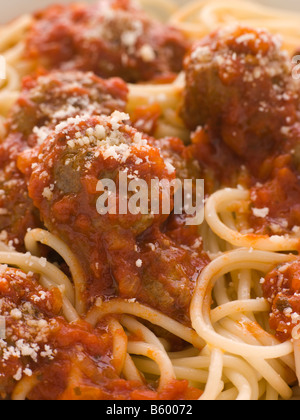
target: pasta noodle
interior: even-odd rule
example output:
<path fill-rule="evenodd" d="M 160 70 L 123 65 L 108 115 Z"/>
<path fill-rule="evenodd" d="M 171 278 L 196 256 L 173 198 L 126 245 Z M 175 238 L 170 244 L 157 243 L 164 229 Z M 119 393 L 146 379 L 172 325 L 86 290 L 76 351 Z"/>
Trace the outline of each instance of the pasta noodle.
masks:
<path fill-rule="evenodd" d="M 230 228 L 220 220 L 218 213 L 235 211 L 234 206 L 239 212 L 239 201 L 244 207 L 250 197 L 248 191 L 235 190 L 231 189 L 225 189 L 217 192 L 208 199 L 206 206 L 206 220 L 210 227 L 216 235 L 232 245 L 239 247 L 246 247 L 250 249 L 258 249 L 268 251 L 280 252 L 285 251 L 296 251 L 298 248 L 299 239 L 295 233 L 289 236 L 280 236 L 276 235 L 272 236 L 263 236 L 248 234 L 242 234 L 230 226 Z"/>

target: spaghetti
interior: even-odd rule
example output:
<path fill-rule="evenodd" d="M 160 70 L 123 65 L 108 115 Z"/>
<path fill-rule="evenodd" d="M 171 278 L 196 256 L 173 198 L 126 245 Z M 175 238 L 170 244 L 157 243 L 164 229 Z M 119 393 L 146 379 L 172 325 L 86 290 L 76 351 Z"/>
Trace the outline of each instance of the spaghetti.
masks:
<path fill-rule="evenodd" d="M 299 45 L 299 31 L 297 23 L 298 18 L 297 14 L 279 9 L 264 6 L 253 2 L 236 0 L 228 2 L 222 0 L 210 2 L 212 1 L 191 2 L 173 14 L 171 18 L 171 22 L 182 29 L 187 35 L 193 38 L 198 38 L 206 35 L 216 28 L 230 24 L 236 23 L 240 23 L 246 26 L 258 28 L 264 27 L 274 34 L 281 34 L 284 40 L 284 46 L 290 53 L 294 53 Z"/>
<path fill-rule="evenodd" d="M 283 52 L 274 33 L 283 35 L 283 47 L 292 55 L 300 45 L 297 16 L 244 1 L 199 1 L 178 9 L 171 3 L 155 4 L 155 8 L 167 12 L 171 26 L 155 21 L 129 1 L 103 0 L 97 5 L 53 6 L 46 10 L 19 18 L 0 29 L 0 51 L 7 63 L 7 77 L 0 87 L 1 178 L 0 313 L 6 320 L 6 338 L 0 341 L 0 390 L 2 399 L 171 399 L 230 400 L 291 399 L 299 380 L 299 268 L 298 137 L 299 133 L 297 83 L 292 80 L 288 54 Z M 97 185 L 100 175 L 118 183 L 121 170 L 134 180 L 138 175 L 149 188 L 150 180 L 204 178 L 206 183 L 205 220 L 201 226 L 185 226 L 185 214 L 125 214 L 101 215 L 96 211 Z M 267 101 L 257 106 L 257 91 Z"/>

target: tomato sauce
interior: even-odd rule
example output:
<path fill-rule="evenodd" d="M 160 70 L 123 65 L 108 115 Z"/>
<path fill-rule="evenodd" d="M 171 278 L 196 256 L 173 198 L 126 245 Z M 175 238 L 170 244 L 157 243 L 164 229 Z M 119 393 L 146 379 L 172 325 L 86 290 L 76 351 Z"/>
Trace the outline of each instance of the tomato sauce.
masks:
<path fill-rule="evenodd" d="M 82 265 L 86 274 L 88 306 L 93 303 L 97 297 L 111 297 L 136 298 L 142 303 L 148 304 L 185 323 L 189 323 L 188 310 L 192 292 L 198 275 L 209 259 L 202 251 L 201 244 L 193 248 L 199 232 L 194 232 L 191 238 L 190 250 L 185 246 L 183 233 L 177 233 L 176 241 L 164 233 L 161 227 L 170 214 L 151 214 L 150 207 L 147 214 L 132 214 L 127 208 L 127 214 L 120 214 L 118 208 L 115 215 L 111 213 L 100 215 L 97 210 L 97 185 L 99 180 L 106 178 L 114 180 L 117 188 L 120 184 L 120 171 L 125 171 L 129 180 L 134 179 L 144 180 L 149 190 L 152 179 L 173 181 L 176 170 L 166 164 L 158 148 L 152 146 L 148 136 L 143 136 L 133 128 L 116 119 L 125 116 L 117 112 L 109 118 L 102 117 L 76 118 L 56 127 L 48 140 L 32 151 L 31 155 L 25 154 L 19 158 L 20 167 L 25 169 L 29 182 L 29 195 L 40 212 L 45 224 L 49 230 L 64 240 L 70 247 Z M 100 141 L 95 139 L 96 128 L 100 126 L 105 135 Z M 116 203 L 123 199 L 116 190 Z M 173 197 L 171 193 L 170 211 L 173 207 Z"/>
<path fill-rule="evenodd" d="M 250 190 L 251 204 L 247 217 L 254 234 L 284 234 L 300 230 L 299 125 L 299 86 L 292 80 L 287 56 L 281 51 L 277 39 L 264 31 L 245 28 L 216 32 L 195 45 L 185 59 L 186 83 L 180 114 L 191 135 L 191 142 L 187 146 L 178 138 L 153 139 L 162 111 L 158 104 L 136 108 L 131 123 L 125 113 L 128 91 L 125 81 L 159 83 L 173 80 L 183 67 L 183 58 L 190 46 L 177 30 L 153 21 L 127 0 L 106 0 L 93 7 L 80 4 L 51 7 L 38 13 L 26 39 L 26 55 L 46 69 L 24 79 L 21 94 L 7 121 L 7 136 L 0 146 L 0 190 L 0 230 L 4 240 L 23 249 L 23 239 L 28 228 L 45 227 L 68 245 L 82 266 L 87 284 L 85 297 L 88 309 L 98 297 L 135 299 L 190 327 L 189 307 L 198 276 L 210 260 L 204 251 L 197 227 L 186 226 L 186 216 L 173 215 L 174 196 L 172 192 L 169 212 L 125 214 L 101 214 L 98 210 L 98 180 L 103 179 L 114 181 L 117 187 L 121 184 L 120 173 L 126 173 L 129 180 L 142 178 L 150 192 L 151 180 L 205 178 L 207 195 L 223 187 L 242 185 Z M 8 322 L 10 350 L 2 346 L 0 391 L 3 398 L 9 397 L 20 377 L 34 375 L 37 383 L 28 395 L 28 399 L 155 399 L 197 399 L 202 392 L 189 387 L 187 381 L 174 381 L 160 392 L 142 382 L 126 381 L 117 374 L 112 359 L 113 335 L 106 323 L 93 328 L 83 321 L 68 324 L 61 315 L 62 299 L 58 289 L 45 290 L 38 284 L 39 278 L 14 269 L 8 269 L 0 275 L 1 309 Z M 271 306 L 270 326 L 281 341 L 289 339 L 299 316 L 299 261 L 277 268 L 267 275 L 263 283 L 263 291 Z M 118 206 L 122 199 L 117 191 L 114 195 Z M 29 333 L 33 335 L 33 341 L 26 342 Z"/>
<path fill-rule="evenodd" d="M 38 210 L 34 206 L 28 194 L 27 185 L 24 176 L 17 166 L 17 161 L 20 153 L 27 150 L 44 141 L 50 132 L 59 122 L 76 115 L 87 113 L 91 115 L 110 114 L 116 110 L 123 111 L 126 105 L 128 90 L 127 85 L 120 79 L 115 78 L 104 81 L 91 73 L 71 72 L 53 72 L 49 74 L 43 72 L 35 76 L 24 77 L 21 93 L 16 103 L 13 107 L 7 121 L 7 136 L 0 145 L 0 191 L 0 224 L 1 240 L 20 251 L 24 251 L 24 240 L 27 230 L 43 226 Z"/>
<path fill-rule="evenodd" d="M 278 235 L 285 234 L 297 229 L 300 221 L 299 204 L 300 183 L 299 160 L 299 82 L 292 77 L 292 67 L 290 59 L 282 49 L 279 39 L 265 31 L 244 27 L 236 27 L 228 30 L 220 29 L 195 44 L 185 60 L 186 84 L 181 114 L 188 128 L 195 130 L 192 136 L 192 144 L 188 147 L 200 163 L 206 183 L 206 190 L 209 195 L 220 188 L 241 186 L 251 191 L 249 212 L 246 216 L 251 230 L 256 234 Z"/>
<path fill-rule="evenodd" d="M 299 201 L 300 193 L 300 182 L 296 172 L 292 171 L 289 167 L 284 167 L 277 170 L 273 178 L 269 181 L 263 184 L 259 184 L 251 189 L 251 212 L 249 216 L 249 223 L 256 233 L 272 235 L 281 235 L 291 233 L 297 234 L 300 224 L 300 205 Z M 266 213 L 264 217 L 257 217 L 254 209 L 264 209 Z"/>
<path fill-rule="evenodd" d="M 276 336 L 282 341 L 290 340 L 292 336 L 292 330 L 299 324 L 300 310 L 300 299 L 299 295 L 300 289 L 300 263 L 298 260 L 292 263 L 285 264 L 276 268 L 267 275 L 262 285 L 264 294 L 271 304 L 270 327 L 276 332 Z"/>
<path fill-rule="evenodd" d="M 53 6 L 36 14 L 36 19 L 28 35 L 26 55 L 30 58 L 49 69 L 92 71 L 99 76 L 106 78 L 118 76 L 129 82 L 150 81 L 160 82 L 172 81 L 182 69 L 183 59 L 188 47 L 188 43 L 180 32 L 175 29 L 151 19 L 129 1 L 106 0 L 94 5 L 73 4 L 64 6 Z"/>
<path fill-rule="evenodd" d="M 68 323 L 60 315 L 62 304 L 61 292 L 56 288 L 49 290 L 44 289 L 39 283 L 38 275 L 26 274 L 18 269 L 1 267 L 0 284 L 1 304 L 0 313 L 5 319 L 5 341 L 0 339 L 0 394 L 3 399 L 10 397 L 16 384 L 23 378 L 34 379 L 32 389 L 28 395 L 28 400 L 77 400 L 176 399 L 196 399 L 201 395 L 200 391 L 189 387 L 187 381 L 173 381 L 164 389 L 159 392 L 146 386 L 143 382 L 127 381 L 119 377 L 113 366 L 112 345 L 113 336 L 105 324 L 100 324 L 95 328 L 83 321 Z"/>

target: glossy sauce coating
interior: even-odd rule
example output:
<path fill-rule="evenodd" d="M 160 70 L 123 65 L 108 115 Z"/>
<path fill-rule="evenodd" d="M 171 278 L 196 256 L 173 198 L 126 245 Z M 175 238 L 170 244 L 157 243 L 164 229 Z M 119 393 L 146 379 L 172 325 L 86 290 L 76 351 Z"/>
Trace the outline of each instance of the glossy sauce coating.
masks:
<path fill-rule="evenodd" d="M 193 130 L 191 149 L 203 169 L 209 194 L 220 188 L 240 185 L 251 190 L 250 208 L 247 217 L 252 233 L 268 235 L 285 234 L 297 228 L 300 222 L 299 201 L 300 182 L 299 173 L 299 91 L 299 81 L 293 78 L 291 60 L 282 49 L 278 38 L 264 30 L 238 26 L 233 26 L 213 33 L 194 45 L 185 61 L 186 85 L 181 113 L 186 125 Z"/>
<path fill-rule="evenodd" d="M 19 250 L 24 250 L 24 237 L 28 229 L 42 226 L 39 214 L 28 195 L 27 185 L 24 176 L 17 167 L 17 161 L 20 154 L 43 142 L 52 128 L 61 121 L 73 116 L 87 113 L 91 115 L 110 114 L 116 110 L 122 111 L 126 105 L 128 90 L 126 84 L 120 79 L 102 80 L 91 73 L 71 72 L 53 72 L 49 74 L 41 74 L 36 76 L 24 78 L 21 93 L 7 120 L 7 136 L 0 145 L 0 231 L 2 240 Z"/>
<path fill-rule="evenodd" d="M 151 197 L 151 180 L 172 181 L 176 174 L 175 168 L 164 161 L 159 149 L 154 147 L 148 142 L 149 138 L 125 123 L 128 118 L 126 114 L 116 112 L 110 117 L 72 118 L 58 125 L 48 139 L 29 156 L 25 153 L 20 159 L 20 164 L 29 176 L 29 194 L 38 209 L 47 228 L 66 242 L 81 262 L 86 273 L 88 285 L 87 300 L 91 303 L 99 296 L 104 297 L 119 296 L 125 298 L 136 298 L 142 302 L 147 303 L 169 315 L 186 322 L 191 294 L 197 275 L 208 261 L 207 257 L 198 252 L 201 246 L 187 251 L 178 240 L 179 245 L 163 235 L 162 226 L 170 214 L 164 214 L 161 207 L 159 214 L 152 214 L 150 206 L 144 215 L 140 210 L 134 215 L 126 205 L 126 214 L 122 214 L 119 209 L 120 202 L 123 198 L 119 191 L 120 177 L 126 175 L 126 183 L 135 180 L 143 180 L 148 190 L 148 201 Z M 116 183 L 115 213 L 100 214 L 97 204 L 100 194 L 97 190 L 98 182 L 108 178 Z M 170 213 L 173 208 L 173 199 L 171 191 L 170 200 Z M 154 262 L 158 259 L 164 261 L 162 267 Z M 146 248 L 145 243 L 153 243 L 153 248 Z M 160 186 L 159 193 L 161 203 L 163 191 Z M 174 271 L 171 277 L 167 270 Z M 192 243 L 198 238 L 195 234 Z M 134 194 L 129 193 L 127 200 Z M 195 260 L 190 268 L 190 262 Z"/>
<path fill-rule="evenodd" d="M 197 399 L 200 395 L 200 391 L 189 387 L 187 381 L 174 381 L 159 393 L 148 387 L 142 382 L 127 381 L 119 377 L 114 366 L 112 351 L 113 337 L 108 327 L 104 324 L 94 329 L 84 321 L 79 321 L 68 324 L 61 315 L 62 301 L 61 292 L 56 287 L 48 291 L 40 285 L 38 276 L 1 265 L 0 284 L 0 313 L 5 321 L 5 340 L 0 338 L 0 394 L 3 399 L 10 397 L 16 385 L 22 378 L 33 379 L 34 386 L 27 398 L 31 400 L 105 400 L 148 399 Z"/>
<path fill-rule="evenodd" d="M 66 70 L 75 69 L 85 71 L 92 71 L 96 74 L 105 78 L 118 76 L 129 82 L 150 81 L 170 81 L 182 70 L 183 58 L 189 45 L 181 33 L 175 29 L 162 24 L 150 18 L 128 0 L 103 0 L 94 5 L 73 4 L 65 6 L 53 6 L 36 14 L 36 20 L 32 27 L 27 40 L 27 55 L 48 68 Z"/>
<path fill-rule="evenodd" d="M 269 300 L 271 306 L 270 323 L 270 327 L 275 331 L 278 338 L 283 341 L 291 339 L 293 329 L 299 324 L 300 312 L 300 298 L 299 294 L 300 290 L 300 264 L 298 260 L 296 262 L 280 266 L 276 268 L 267 275 L 262 285 L 265 297 Z"/>

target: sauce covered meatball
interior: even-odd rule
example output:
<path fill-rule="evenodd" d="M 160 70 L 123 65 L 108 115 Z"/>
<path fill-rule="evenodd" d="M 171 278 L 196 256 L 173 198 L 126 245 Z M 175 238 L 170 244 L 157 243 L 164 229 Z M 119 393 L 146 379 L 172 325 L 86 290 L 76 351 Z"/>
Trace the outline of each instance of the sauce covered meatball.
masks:
<path fill-rule="evenodd" d="M 128 89 L 125 83 L 119 79 L 103 80 L 91 73 L 73 72 L 54 72 L 34 77 L 26 77 L 23 81 L 22 91 L 8 118 L 7 125 L 7 136 L 0 145 L 0 225 L 1 239 L 19 250 L 23 250 L 24 236 L 29 228 L 41 227 L 41 223 L 38 212 L 28 195 L 27 185 L 23 175 L 17 167 L 17 161 L 19 156 L 23 151 L 43 142 L 49 132 L 55 125 L 69 117 L 87 113 L 91 115 L 110 114 L 116 110 L 123 111 L 126 105 Z"/>
<path fill-rule="evenodd" d="M 109 115 L 116 110 L 120 111 L 124 111 L 126 107 L 128 91 L 127 84 L 118 78 L 104 80 L 96 76 L 91 72 L 70 71 L 68 72 L 52 71 L 52 72 L 24 78 L 21 93 L 8 119 L 9 132 L 15 132 L 21 135 L 24 140 L 32 147 L 38 142 L 42 142 L 47 136 L 47 128 L 51 129 L 62 120 L 84 114 L 95 115 Z"/>
<path fill-rule="evenodd" d="M 291 63 L 288 54 L 281 50 L 279 39 L 264 30 L 235 26 L 231 28 L 222 29 L 205 38 L 195 45 L 185 61 L 186 79 L 186 87 L 182 112 L 183 119 L 188 127 L 193 130 L 200 126 L 208 125 L 212 133 L 212 139 L 217 138 L 228 147 L 244 164 L 253 165 L 257 168 L 267 157 L 285 148 L 287 127 L 291 127 L 297 120 L 297 112 L 299 108 L 299 82 L 293 79 L 291 73 Z"/>
<path fill-rule="evenodd" d="M 47 228 L 58 235 L 69 244 L 85 268 L 92 286 L 97 288 L 98 296 L 115 292 L 115 285 L 110 272 L 118 283 L 120 294 L 132 297 L 137 291 L 140 285 L 136 263 L 138 259 L 135 249 L 135 237 L 142 233 L 154 223 L 163 223 L 167 216 L 162 214 L 151 214 L 150 208 L 133 214 L 129 211 L 127 202 L 133 193 L 129 193 L 128 199 L 119 193 L 121 177 L 126 177 L 126 194 L 127 192 L 127 180 L 140 179 L 144 181 L 151 195 L 151 179 L 161 180 L 166 179 L 171 181 L 174 177 L 174 170 L 170 171 L 157 149 L 149 145 L 143 135 L 122 121 L 129 118 L 127 114 L 116 111 L 111 117 L 75 117 L 57 125 L 53 132 L 43 144 L 35 150 L 29 161 L 26 153 L 20 161 L 22 167 L 29 177 L 29 194 L 40 213 Z M 99 203 L 105 189 L 98 183 L 108 179 L 116 186 L 114 197 L 115 209 L 106 209 L 105 199 L 102 204 Z M 125 200 L 124 215 L 120 210 L 120 200 Z"/>
<path fill-rule="evenodd" d="M 170 189 L 170 198 L 162 186 L 165 181 L 170 183 L 175 179 L 176 173 L 175 168 L 169 163 L 165 161 L 158 148 L 153 147 L 148 136 L 142 134 L 128 124 L 128 115 L 116 111 L 109 117 L 77 117 L 58 124 L 43 144 L 32 151 L 30 156 L 26 152 L 20 159 L 20 164 L 29 181 L 29 194 L 38 209 L 47 228 L 66 242 L 79 260 L 85 272 L 87 281 L 87 299 L 91 304 L 98 296 L 136 298 L 141 302 L 150 304 L 169 315 L 188 322 L 188 308 L 197 276 L 209 260 L 202 252 L 201 243 L 195 248 L 184 246 L 184 227 L 175 241 L 163 227 L 173 209 L 173 189 Z M 146 209 L 138 199 L 137 207 L 132 210 L 129 206 L 140 186 L 129 188 L 131 182 L 142 181 L 146 187 Z M 160 204 L 154 212 L 151 203 L 154 193 L 152 180 L 156 180 L 154 188 Z M 125 176 L 125 181 L 127 197 L 121 194 L 120 186 Z M 164 211 L 161 204 L 164 197 L 169 201 L 167 211 Z M 105 197 L 103 185 L 107 185 L 109 193 Z M 106 180 L 113 182 L 115 189 L 111 189 Z"/>
<path fill-rule="evenodd" d="M 137 8 L 128 0 L 103 0 L 94 5 L 73 4 L 64 6 L 53 6 L 36 14 L 36 19 L 30 31 L 27 41 L 27 55 L 47 68 L 67 70 L 74 69 L 93 72 L 98 75 L 105 78 L 118 76 L 129 82 L 134 82 L 154 80 L 172 80 L 182 69 L 184 56 L 187 50 L 187 42 L 179 31 L 154 20 L 148 17 L 144 12 Z"/>
<path fill-rule="evenodd" d="M 171 215 L 162 227 L 155 226 L 148 230 L 138 238 L 137 244 L 140 252 L 141 266 L 139 269 L 143 288 L 139 291 L 138 300 L 144 302 L 186 325 L 190 325 L 189 307 L 198 277 L 205 266 L 210 262 L 209 258 L 203 250 L 203 245 L 202 240 L 199 236 L 198 226 L 186 226 L 185 216 Z"/>

